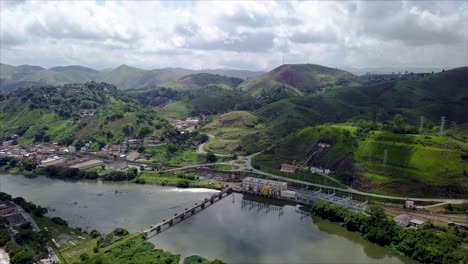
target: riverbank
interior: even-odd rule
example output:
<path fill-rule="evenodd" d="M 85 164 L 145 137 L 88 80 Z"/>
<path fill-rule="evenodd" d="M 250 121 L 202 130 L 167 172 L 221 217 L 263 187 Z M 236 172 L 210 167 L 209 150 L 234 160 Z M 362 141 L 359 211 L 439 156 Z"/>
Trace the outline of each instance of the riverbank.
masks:
<path fill-rule="evenodd" d="M 221 259 L 229 263 L 340 263 L 372 264 L 377 262 L 391 264 L 407 262 L 392 254 L 386 249 L 355 236 L 338 226 L 330 225 L 324 230 L 323 224 L 297 212 L 295 206 L 281 201 L 275 201 L 234 193 L 192 217 L 148 240 L 154 247 L 170 252 L 177 252 L 181 259 L 194 255 L 200 255 L 210 259 Z M 138 233 L 186 208 L 193 206 L 216 192 L 212 190 L 202 189 L 186 189 L 135 184 L 127 182 L 81 181 L 72 182 L 44 177 L 28 178 L 18 175 L 1 175 L 0 180 L 0 191 L 7 191 L 16 196 L 22 196 L 50 209 L 48 217 L 56 216 L 69 220 L 69 226 L 80 227 L 90 235 L 93 228 L 101 233 L 108 234 L 118 227 L 123 227 L 131 233 Z M 76 234 L 66 233 L 69 237 L 61 236 L 70 253 L 74 252 L 74 257 L 79 258 L 80 246 L 76 243 L 83 241 L 77 231 L 69 230 Z M 343 254 L 336 254 L 337 250 Z M 76 247 L 68 241 L 75 243 Z M 348 259 L 351 254 L 353 259 Z"/>
<path fill-rule="evenodd" d="M 454 228 L 446 228 L 436 227 L 429 222 L 416 229 L 414 228 L 403 228 L 397 225 L 392 218 L 386 216 L 384 209 L 377 206 L 371 206 L 365 214 L 352 211 L 342 206 L 334 205 L 321 201 L 312 204 L 304 206 L 303 209 L 331 222 L 336 223 L 346 228 L 347 230 L 361 234 L 364 238 L 371 242 L 388 248 L 397 254 L 404 255 L 422 263 L 436 263 L 445 264 L 468 263 L 468 249 L 465 248 L 468 243 L 468 233 Z"/>

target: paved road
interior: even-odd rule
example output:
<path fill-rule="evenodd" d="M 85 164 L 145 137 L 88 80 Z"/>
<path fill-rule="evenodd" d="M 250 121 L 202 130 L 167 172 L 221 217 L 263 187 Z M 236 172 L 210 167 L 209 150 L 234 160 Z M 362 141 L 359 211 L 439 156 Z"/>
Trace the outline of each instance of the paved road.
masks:
<path fill-rule="evenodd" d="M 266 172 L 253 168 L 251 159 L 262 152 L 258 152 L 248 156 L 239 156 L 237 160 L 245 161 L 244 164 L 237 164 L 234 160 L 224 163 L 217 163 L 220 164 L 228 164 L 237 166 L 239 168 L 231 171 L 237 171 L 248 172 L 261 175 L 266 176 L 270 178 L 303 185 L 323 188 L 330 189 L 337 191 L 346 192 L 353 194 L 361 195 L 371 197 L 390 199 L 397 200 L 410 200 L 419 201 L 434 202 L 457 203 L 468 202 L 467 199 L 438 198 L 431 198 L 409 197 L 405 197 L 386 195 L 377 194 L 360 191 L 348 186 L 345 188 L 333 187 L 326 185 L 311 183 L 306 181 L 289 178 L 281 176 Z M 323 174 L 323 176 L 330 177 L 330 176 Z M 189 166 L 193 168 L 198 166 Z M 199 167 L 204 165 L 198 165 Z"/>
<path fill-rule="evenodd" d="M 281 176 L 258 170 L 252 167 L 252 158 L 262 152 L 259 152 L 246 157 L 247 162 L 246 167 L 248 171 L 275 179 L 310 186 L 332 189 L 338 191 L 346 192 L 365 196 L 381 198 L 397 200 L 408 200 L 434 202 L 459 203 L 464 202 L 468 202 L 468 199 L 463 199 L 441 198 L 430 198 L 408 197 L 402 197 L 387 195 L 383 195 L 365 192 L 354 189 L 350 187 L 344 188 L 335 187 L 331 187 L 326 185 L 316 184 L 300 180 L 293 179 Z"/>
<path fill-rule="evenodd" d="M 206 142 L 199 145 L 196 151 L 197 154 L 206 155 L 208 152 L 204 150 L 205 145 L 209 142 Z M 218 157 L 231 157 L 232 155 L 225 154 L 221 154 L 213 153 Z M 215 137 L 215 136 L 211 134 L 207 134 L 210 139 L 214 139 Z"/>

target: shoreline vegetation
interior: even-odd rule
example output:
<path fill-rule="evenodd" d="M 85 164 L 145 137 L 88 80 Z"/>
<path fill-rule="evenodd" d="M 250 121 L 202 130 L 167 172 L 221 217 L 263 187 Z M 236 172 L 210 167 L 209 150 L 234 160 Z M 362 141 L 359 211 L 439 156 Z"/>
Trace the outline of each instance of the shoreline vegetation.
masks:
<path fill-rule="evenodd" d="M 180 262 L 180 255 L 159 249 L 155 249 L 154 245 L 146 241 L 145 235 L 141 233 L 130 233 L 122 228 L 117 228 L 108 234 L 104 235 L 95 230 L 88 232 L 68 226 L 68 222 L 58 217 L 51 217 L 46 216 L 48 210 L 27 201 L 21 197 L 14 198 L 7 194 L 0 191 L 0 201 L 10 201 L 22 207 L 26 212 L 30 213 L 41 230 L 36 233 L 28 223 L 13 227 L 17 233 L 12 232 L 6 221 L 0 218 L 0 246 L 5 248 L 11 259 L 11 264 L 26 264 L 33 263 L 48 256 L 47 245 L 52 248 L 62 263 L 67 264 L 79 263 L 90 264 L 113 264 L 117 263 L 146 264 L 175 264 Z M 211 261 L 199 256 L 191 256 L 184 259 L 184 264 L 200 263 L 209 264 L 224 264 L 221 260 L 216 259 Z M 64 243 L 74 241 L 70 247 Z M 62 242 L 62 248 L 58 249 L 58 244 Z"/>
<path fill-rule="evenodd" d="M 395 223 L 392 218 L 386 215 L 384 209 L 375 205 L 371 206 L 364 214 L 352 211 L 342 206 L 334 205 L 324 201 L 320 201 L 302 207 L 303 210 L 330 222 L 340 225 L 350 231 L 359 233 L 367 240 L 371 242 L 387 248 L 395 254 L 408 257 L 422 263 L 432 263 L 455 264 L 468 263 L 468 249 L 465 247 L 468 242 L 468 233 L 460 230 L 454 227 L 447 228 L 436 226 L 429 222 L 424 224 L 419 228 L 402 228 Z"/>
<path fill-rule="evenodd" d="M 127 181 L 139 184 L 153 184 L 163 186 L 171 186 L 181 188 L 196 188 L 221 189 L 220 185 L 208 180 L 202 179 L 190 172 L 164 173 L 144 171 L 139 173 L 137 168 L 132 167 L 125 171 L 105 171 L 102 166 L 99 166 L 83 170 L 72 168 L 64 168 L 52 167 L 42 168 L 38 167 L 36 162 L 30 159 L 24 158 L 20 160 L 9 157 L 0 157 L 0 172 L 15 174 L 21 174 L 28 177 L 44 176 L 57 179 L 70 180 L 99 180 L 115 182 Z"/>

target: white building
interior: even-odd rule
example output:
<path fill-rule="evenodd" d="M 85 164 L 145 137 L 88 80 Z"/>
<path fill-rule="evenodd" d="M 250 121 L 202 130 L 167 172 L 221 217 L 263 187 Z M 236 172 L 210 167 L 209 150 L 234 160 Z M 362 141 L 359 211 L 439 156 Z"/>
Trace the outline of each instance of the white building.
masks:
<path fill-rule="evenodd" d="M 401 214 L 394 217 L 394 219 L 395 223 L 403 227 L 408 227 L 410 223 L 411 219 L 412 221 L 412 216 L 411 216 L 407 214 Z"/>

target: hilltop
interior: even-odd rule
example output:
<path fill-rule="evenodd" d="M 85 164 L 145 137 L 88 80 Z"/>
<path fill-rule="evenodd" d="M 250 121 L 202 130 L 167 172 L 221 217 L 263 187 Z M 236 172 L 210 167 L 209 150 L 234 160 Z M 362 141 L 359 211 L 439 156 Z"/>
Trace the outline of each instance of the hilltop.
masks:
<path fill-rule="evenodd" d="M 299 95 L 303 93 L 310 94 L 328 87 L 339 86 L 346 86 L 353 85 L 357 82 L 358 77 L 350 73 L 345 71 L 314 64 L 286 64 L 278 67 L 269 72 L 254 78 L 252 78 L 239 85 L 240 89 L 259 96 L 263 93 L 267 93 L 273 87 L 282 85 L 283 89 L 288 93 L 295 95 Z"/>
<path fill-rule="evenodd" d="M 133 89 L 145 87 L 154 87 L 161 83 L 175 80 L 179 77 L 171 71 L 167 70 L 161 70 L 157 69 L 148 71 L 133 67 L 125 65 L 121 65 L 114 70 L 102 73 L 98 80 L 101 81 L 113 84 L 118 87 L 122 89 Z"/>

